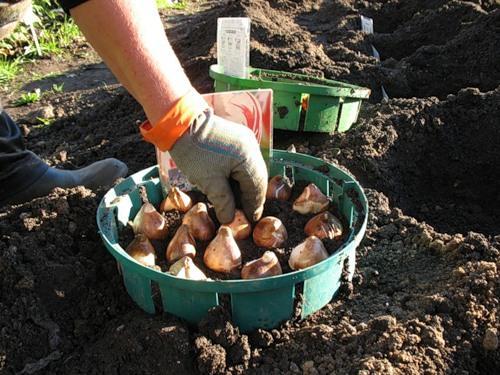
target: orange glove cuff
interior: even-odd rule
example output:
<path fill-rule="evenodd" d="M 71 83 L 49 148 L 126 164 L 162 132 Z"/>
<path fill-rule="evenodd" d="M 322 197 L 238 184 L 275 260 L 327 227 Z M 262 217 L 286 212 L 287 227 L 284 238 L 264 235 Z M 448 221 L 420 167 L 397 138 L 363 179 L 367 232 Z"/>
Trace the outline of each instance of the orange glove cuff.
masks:
<path fill-rule="evenodd" d="M 147 120 L 140 125 L 140 131 L 145 140 L 152 143 L 162 151 L 167 151 L 171 149 L 175 143 L 185 132 L 190 126 L 194 119 L 203 111 L 209 107 L 201 95 L 195 91 L 192 91 L 180 98 L 154 126 Z"/>

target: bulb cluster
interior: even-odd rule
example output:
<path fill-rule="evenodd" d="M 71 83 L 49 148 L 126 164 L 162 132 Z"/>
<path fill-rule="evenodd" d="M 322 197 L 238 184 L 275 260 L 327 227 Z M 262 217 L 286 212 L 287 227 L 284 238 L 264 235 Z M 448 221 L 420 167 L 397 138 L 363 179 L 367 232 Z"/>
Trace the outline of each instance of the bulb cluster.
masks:
<path fill-rule="evenodd" d="M 178 277 L 196 280 L 208 279 L 193 261 L 196 255 L 196 241 L 208 242 L 203 255 L 203 261 L 206 267 L 213 271 L 228 274 L 240 273 L 242 279 L 253 279 L 274 276 L 282 274 L 282 269 L 278 258 L 272 249 L 283 247 L 288 239 L 287 229 L 278 217 L 267 216 L 258 221 L 252 231 L 252 225 L 241 210 L 236 210 L 233 222 L 221 226 L 217 229 L 209 214 L 205 203 L 194 203 L 189 195 L 174 187 L 160 205 L 161 213 L 175 210 L 183 214 L 182 223 L 175 232 L 165 251 L 166 260 L 170 264 L 169 273 Z M 341 221 L 327 210 L 331 202 L 314 183 L 310 183 L 293 202 L 293 210 L 303 215 L 316 214 L 306 223 L 304 231 L 308 238 L 293 248 L 287 263 L 293 271 L 309 267 L 327 258 L 328 254 L 322 241 L 324 239 L 339 239 L 343 233 L 343 227 Z M 144 203 L 131 224 L 135 237 L 125 251 L 142 265 L 158 269 L 155 263 L 155 252 L 150 240 L 160 240 L 168 237 L 168 226 L 165 218 L 151 203 Z M 270 179 L 266 196 L 268 200 L 277 200 L 288 201 L 292 194 L 292 186 L 288 179 L 278 175 Z M 242 265 L 242 254 L 236 241 L 248 239 L 251 235 L 255 245 L 267 249 L 261 257 Z"/>

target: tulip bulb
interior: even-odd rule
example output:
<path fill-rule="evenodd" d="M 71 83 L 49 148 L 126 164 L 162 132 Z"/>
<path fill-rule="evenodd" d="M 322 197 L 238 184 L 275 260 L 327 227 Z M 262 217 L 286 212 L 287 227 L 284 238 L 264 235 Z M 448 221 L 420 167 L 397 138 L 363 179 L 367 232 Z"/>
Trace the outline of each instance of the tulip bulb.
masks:
<path fill-rule="evenodd" d="M 281 221 L 277 218 L 272 216 L 268 216 L 261 219 L 257 224 L 254 229 L 253 234 L 253 239 L 255 244 L 260 247 L 271 248 L 275 248 L 279 247 L 284 244 L 288 237 L 287 231 L 285 227 Z"/>
<path fill-rule="evenodd" d="M 143 234 L 138 233 L 135 237 L 133 241 L 128 245 L 125 251 L 133 258 L 142 265 L 150 267 L 155 267 L 155 250 L 153 246 L 147 237 Z"/>
<path fill-rule="evenodd" d="M 176 232 L 174 236 L 170 242 L 167 247 L 166 254 L 166 258 L 169 263 L 171 263 L 185 256 L 195 257 L 196 253 L 196 249 L 195 247 L 196 243 L 193 237 L 190 233 L 188 225 L 181 225 Z"/>
<path fill-rule="evenodd" d="M 321 239 L 327 238 L 332 240 L 338 238 L 342 236 L 343 230 L 343 226 L 339 219 L 333 215 L 329 212 L 324 212 L 315 216 L 309 220 L 306 224 L 304 229 L 306 234 L 309 236 L 315 236 Z"/>
<path fill-rule="evenodd" d="M 270 251 L 266 251 L 261 258 L 251 261 L 245 264 L 242 269 L 241 274 L 241 279 L 253 279 L 260 278 L 269 277 L 282 274 L 282 270 L 278 259 L 274 252 Z"/>
<path fill-rule="evenodd" d="M 193 205 L 191 197 L 177 188 L 178 187 L 172 187 L 167 196 L 161 204 L 160 209 L 161 212 L 165 212 L 175 210 L 177 210 L 184 213 L 188 211 Z"/>
<path fill-rule="evenodd" d="M 169 268 L 169 272 L 175 276 L 181 278 L 195 280 L 207 280 L 206 275 L 197 267 L 193 261 L 189 256 L 185 256 L 178 260 Z"/>
<path fill-rule="evenodd" d="M 204 254 L 204 262 L 207 267 L 214 271 L 224 273 L 231 273 L 241 266 L 241 252 L 233 236 L 230 228 L 226 226 L 221 226 L 216 236 L 207 247 Z"/>
<path fill-rule="evenodd" d="M 168 234 L 168 228 L 166 220 L 155 208 L 151 203 L 148 202 L 143 204 L 141 208 L 135 217 L 131 225 L 133 230 L 135 234 L 141 233 L 145 235 L 149 240 L 160 240 L 166 238 Z"/>
<path fill-rule="evenodd" d="M 309 267 L 320 262 L 325 259 L 329 256 L 322 242 L 318 237 L 314 236 L 310 236 L 300 244 L 293 249 L 288 262 L 291 269 L 297 270 Z"/>
<path fill-rule="evenodd" d="M 306 187 L 298 198 L 294 201 L 292 209 L 304 215 L 307 214 L 316 214 L 325 210 L 326 210 L 329 204 L 329 200 L 327 196 L 323 194 L 319 188 L 315 184 L 311 183 Z"/>
<path fill-rule="evenodd" d="M 233 221 L 226 225 L 231 229 L 233 236 L 235 240 L 240 240 L 247 239 L 250 235 L 252 229 L 250 223 L 246 217 L 243 211 L 236 209 L 235 214 Z"/>
<path fill-rule="evenodd" d="M 188 225 L 192 235 L 196 240 L 205 241 L 211 240 L 215 234 L 215 225 L 208 213 L 206 204 L 201 202 L 194 205 L 185 215 L 183 219 L 182 223 Z"/>
<path fill-rule="evenodd" d="M 284 177 L 280 175 L 276 175 L 269 180 L 266 194 L 266 198 L 270 200 L 285 200 L 285 201 L 289 199 L 291 195 L 292 189 L 288 181 Z"/>

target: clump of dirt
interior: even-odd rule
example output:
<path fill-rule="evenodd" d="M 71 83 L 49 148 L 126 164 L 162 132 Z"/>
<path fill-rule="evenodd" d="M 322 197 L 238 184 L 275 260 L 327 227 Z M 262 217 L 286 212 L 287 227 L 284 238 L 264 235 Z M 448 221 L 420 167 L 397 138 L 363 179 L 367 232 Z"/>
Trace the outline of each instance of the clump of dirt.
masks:
<path fill-rule="evenodd" d="M 388 103 L 369 108 L 369 113 L 357 128 L 351 132 L 336 137 L 315 149 L 318 154 L 330 159 L 334 159 L 360 176 L 364 184 L 384 192 L 397 207 L 401 207 L 405 212 L 429 223 L 439 230 L 448 233 L 460 232 L 464 234 L 471 230 L 489 234 L 499 233 L 497 213 L 500 208 L 499 185 L 495 177 L 499 171 L 498 161 L 500 157 L 497 145 L 500 140 L 500 130 L 497 125 L 498 105 L 500 98 L 500 89 L 483 94 L 476 89 L 466 89 L 444 101 L 435 98 L 425 99 L 392 100 Z M 331 151 L 337 145 L 341 151 L 339 155 L 332 155 Z"/>
<path fill-rule="evenodd" d="M 399 60 L 414 53 L 422 46 L 435 45 L 444 45 L 462 31 L 468 29 L 471 23 L 488 13 L 476 4 L 459 1 L 451 1 L 439 8 L 435 9 L 429 9 L 421 12 L 417 12 L 409 21 L 401 25 L 395 30 L 389 33 L 380 33 L 379 24 L 376 20 L 375 26 L 377 33 L 370 39 L 384 59 L 392 58 Z"/>
<path fill-rule="evenodd" d="M 382 66 L 393 71 L 382 81 L 392 96 L 403 97 L 417 96 L 422 97 L 434 95 L 443 98 L 450 93 L 454 94 L 462 88 L 469 87 L 476 87 L 484 91 L 495 89 L 500 79 L 500 67 L 493 62 L 500 60 L 500 43 L 498 39 L 498 25 L 500 21 L 500 8 L 487 14 L 481 15 L 468 27 L 464 27 L 458 34 L 443 45 L 424 45 L 410 55 L 394 65 L 394 61 L 389 61 Z"/>
<path fill-rule="evenodd" d="M 232 324 L 230 316 L 226 310 L 220 306 L 210 310 L 205 318 L 198 325 L 199 335 L 195 340 L 195 349 L 197 353 L 197 362 L 200 372 L 206 374 L 215 374 L 224 373 L 225 370 L 232 372 L 240 372 L 248 369 L 249 363 L 252 356 L 248 336 L 239 333 L 239 329 Z"/>
<path fill-rule="evenodd" d="M 116 374 L 129 373 L 159 374 L 164 373 L 167 368 L 169 373 L 176 374 L 192 373 L 193 369 L 191 358 L 191 345 L 189 328 L 175 318 L 160 316 L 150 317 L 138 311 L 129 312 L 110 322 L 97 340 L 89 345 L 84 345 L 81 351 L 68 358 L 62 367 L 62 373 L 79 373 L 83 374 L 96 373 Z"/>

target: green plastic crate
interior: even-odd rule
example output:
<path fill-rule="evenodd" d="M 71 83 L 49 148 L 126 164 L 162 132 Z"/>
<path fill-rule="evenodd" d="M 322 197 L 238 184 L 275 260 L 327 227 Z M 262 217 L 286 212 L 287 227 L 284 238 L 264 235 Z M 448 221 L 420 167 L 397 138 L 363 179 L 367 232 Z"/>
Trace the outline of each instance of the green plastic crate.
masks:
<path fill-rule="evenodd" d="M 219 65 L 211 65 L 209 74 L 214 80 L 215 92 L 256 89 L 273 89 L 273 128 L 295 131 L 325 132 L 330 133 L 347 131 L 357 120 L 362 100 L 369 98 L 370 93 L 369 89 L 337 81 L 312 77 L 304 75 L 278 71 L 253 68 L 249 68 L 249 79 L 233 77 L 225 74 L 223 68 Z M 307 103 L 305 109 L 303 103 Z"/>
<path fill-rule="evenodd" d="M 293 316 L 297 285 L 302 285 L 302 317 L 305 317 L 325 306 L 334 296 L 339 287 L 342 271 L 346 261 L 351 279 L 355 268 L 355 251 L 365 232 L 367 220 L 367 200 L 360 185 L 349 175 L 332 165 L 325 163 L 320 159 L 297 153 L 274 150 L 269 175 L 287 175 L 294 181 L 306 181 L 315 183 L 324 193 L 331 197 L 349 223 L 349 235 L 345 244 L 327 259 L 309 268 L 277 276 L 254 280 L 246 280 L 196 281 L 183 279 L 142 266 L 127 254 L 119 242 L 119 231 L 135 216 L 142 204 L 139 188 L 144 185 L 151 203 L 158 205 L 163 198 L 157 167 L 148 168 L 131 176 L 112 189 L 103 198 L 97 210 L 97 222 L 100 233 L 106 247 L 115 258 L 121 267 L 125 287 L 131 298 L 147 313 L 156 313 L 152 295 L 152 281 L 156 282 L 159 286 L 163 306 L 163 310 L 185 319 L 190 322 L 197 323 L 204 317 L 209 309 L 218 305 L 220 295 L 230 295 L 233 322 L 244 332 L 259 328 L 271 329 Z"/>

